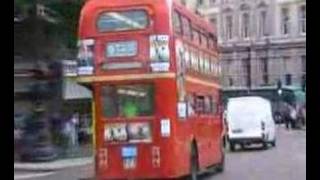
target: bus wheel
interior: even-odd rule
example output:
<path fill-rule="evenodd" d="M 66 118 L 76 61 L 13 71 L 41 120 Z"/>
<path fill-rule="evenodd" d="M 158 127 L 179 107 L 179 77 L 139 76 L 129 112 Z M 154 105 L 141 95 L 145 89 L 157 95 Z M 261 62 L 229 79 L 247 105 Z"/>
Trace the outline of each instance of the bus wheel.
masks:
<path fill-rule="evenodd" d="M 191 147 L 190 162 L 190 176 L 189 180 L 195 180 L 199 179 L 197 178 L 198 170 L 199 166 L 198 168 L 198 161 L 196 148 L 194 144 Z"/>
<path fill-rule="evenodd" d="M 225 161 L 225 155 L 223 152 L 222 157 L 222 159 L 220 163 L 218 164 L 217 169 L 216 167 L 217 172 L 223 172 L 224 171 Z"/>

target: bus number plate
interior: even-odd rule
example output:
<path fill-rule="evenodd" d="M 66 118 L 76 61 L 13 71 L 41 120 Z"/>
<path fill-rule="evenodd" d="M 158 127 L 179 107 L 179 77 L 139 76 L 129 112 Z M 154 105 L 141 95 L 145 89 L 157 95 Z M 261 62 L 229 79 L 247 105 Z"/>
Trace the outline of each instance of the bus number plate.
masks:
<path fill-rule="evenodd" d="M 122 157 L 125 158 L 129 158 L 136 157 L 137 155 L 137 148 L 135 147 L 130 146 L 132 147 L 123 147 L 122 150 Z"/>

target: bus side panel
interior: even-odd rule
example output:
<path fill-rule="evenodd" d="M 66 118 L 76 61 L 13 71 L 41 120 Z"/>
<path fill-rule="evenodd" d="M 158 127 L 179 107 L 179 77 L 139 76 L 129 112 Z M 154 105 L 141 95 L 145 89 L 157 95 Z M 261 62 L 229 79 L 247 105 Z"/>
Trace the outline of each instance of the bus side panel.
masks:
<path fill-rule="evenodd" d="M 188 118 L 187 121 L 190 121 L 186 127 L 181 127 L 181 135 L 182 137 L 193 136 L 197 143 L 198 148 L 198 152 L 199 164 L 201 168 L 203 168 L 220 162 L 222 156 L 221 151 L 221 142 L 222 124 L 222 120 L 219 111 L 213 115 L 195 115 Z M 196 92 L 205 94 L 213 96 L 216 103 L 216 108 L 218 108 L 219 98 L 219 92 L 216 88 L 210 87 L 188 82 L 186 85 L 187 92 Z M 189 132 L 193 132 L 192 136 L 183 130 L 184 128 L 188 128 Z M 190 138 L 185 140 L 190 142 Z"/>

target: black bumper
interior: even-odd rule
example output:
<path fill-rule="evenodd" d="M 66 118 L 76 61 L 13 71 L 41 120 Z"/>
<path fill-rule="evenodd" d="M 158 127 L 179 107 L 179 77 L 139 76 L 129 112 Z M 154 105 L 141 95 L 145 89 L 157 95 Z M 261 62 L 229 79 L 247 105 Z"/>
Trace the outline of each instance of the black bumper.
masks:
<path fill-rule="evenodd" d="M 248 144 L 259 143 L 263 143 L 266 141 L 262 138 L 237 138 L 233 139 L 229 139 L 229 142 L 235 144 L 239 144 L 237 143 L 242 144 Z"/>

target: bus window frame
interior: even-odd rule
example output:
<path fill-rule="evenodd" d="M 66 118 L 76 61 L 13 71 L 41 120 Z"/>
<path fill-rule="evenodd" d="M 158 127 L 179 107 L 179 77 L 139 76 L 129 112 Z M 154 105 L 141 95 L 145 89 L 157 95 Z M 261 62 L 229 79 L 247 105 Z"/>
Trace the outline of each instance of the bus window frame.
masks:
<path fill-rule="evenodd" d="M 131 122 L 139 120 L 144 121 L 149 119 L 153 119 L 155 116 L 155 107 L 156 109 L 155 95 L 156 91 L 155 90 L 155 84 L 152 82 L 148 82 L 132 82 L 129 84 L 124 82 L 122 83 L 111 83 L 113 84 L 108 83 L 104 83 L 99 86 L 99 92 L 98 90 L 99 96 L 99 104 L 101 108 L 101 110 L 100 115 L 105 122 L 119 122 L 119 123 L 124 121 L 125 122 Z M 147 85 L 151 86 L 152 89 L 153 87 L 153 98 L 152 102 L 153 104 L 152 115 L 148 115 L 131 117 L 120 116 L 119 113 L 120 115 L 119 109 L 116 109 L 118 115 L 110 117 L 106 116 L 104 111 L 103 88 L 107 86 L 113 86 L 117 87 L 121 86 L 125 86 L 128 85 Z"/>
<path fill-rule="evenodd" d="M 173 31 L 175 35 L 183 36 L 184 32 L 183 31 L 183 27 L 182 16 L 180 12 L 176 9 L 174 9 L 173 12 L 172 19 L 172 23 Z M 177 19 L 177 21 L 175 21 L 175 16 Z M 177 24 L 176 26 L 176 22 L 180 22 Z M 179 26 L 178 28 L 177 30 L 177 26 Z"/>
<path fill-rule="evenodd" d="M 128 33 L 135 32 L 133 33 L 149 32 L 151 31 L 154 25 L 154 13 L 152 9 L 148 7 L 142 6 L 136 6 L 133 8 L 123 8 L 111 9 L 105 8 L 98 10 L 97 11 L 96 15 L 93 17 L 95 26 L 95 29 L 96 33 L 101 34 L 111 34 L 109 35 L 115 34 Z M 145 11 L 147 15 L 147 25 L 145 28 L 141 29 L 135 29 L 116 31 L 111 31 L 103 32 L 99 31 L 98 25 L 98 21 L 99 17 L 101 17 L 102 14 L 108 12 L 114 12 L 133 11 L 138 11 L 140 10 Z"/>
<path fill-rule="evenodd" d="M 183 30 L 183 37 L 184 37 L 189 40 L 192 40 L 192 28 L 190 19 L 182 15 L 181 14 L 181 18 Z"/>

